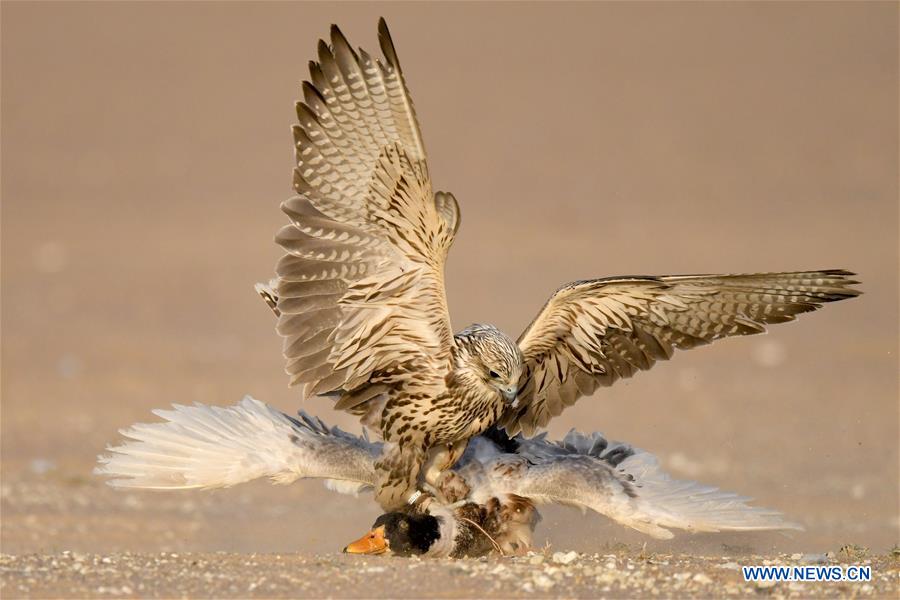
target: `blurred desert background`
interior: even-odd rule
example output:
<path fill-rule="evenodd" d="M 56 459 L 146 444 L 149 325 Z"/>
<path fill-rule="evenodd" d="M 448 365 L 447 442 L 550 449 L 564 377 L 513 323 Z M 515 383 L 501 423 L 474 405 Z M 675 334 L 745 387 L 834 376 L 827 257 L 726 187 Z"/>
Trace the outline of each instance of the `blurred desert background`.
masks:
<path fill-rule="evenodd" d="M 353 44 L 377 51 L 376 22 L 382 14 L 389 22 L 422 125 L 435 187 L 455 192 L 464 215 L 446 275 L 454 328 L 490 321 L 515 338 L 559 284 L 581 278 L 622 274 L 714 273 L 843 268 L 858 272 L 865 295 L 772 329 L 770 335 L 730 340 L 684 354 L 580 402 L 553 423 L 550 431 L 598 430 L 656 453 L 674 476 L 698 480 L 752 497 L 806 526 L 802 534 L 678 535 L 673 541 L 656 542 L 595 516 L 563 508 L 547 508 L 536 539 L 564 550 L 594 551 L 622 543 L 667 553 L 824 552 L 852 543 L 883 553 L 898 543 L 898 4 L 892 3 L 705 4 L 318 4 L 2 3 L 2 552 L 334 552 L 367 529 L 379 511 L 368 495 L 358 499 L 327 493 L 317 481 L 278 488 L 262 483 L 208 493 L 114 492 L 91 474 L 96 455 L 127 426 L 172 403 L 232 404 L 248 393 L 289 413 L 301 407 L 355 432 L 359 425 L 321 400 L 302 401 L 288 386 L 272 316 L 251 286 L 270 277 L 279 253 L 271 238 L 285 221 L 278 204 L 291 195 L 293 104 L 319 39 L 337 22 Z"/>

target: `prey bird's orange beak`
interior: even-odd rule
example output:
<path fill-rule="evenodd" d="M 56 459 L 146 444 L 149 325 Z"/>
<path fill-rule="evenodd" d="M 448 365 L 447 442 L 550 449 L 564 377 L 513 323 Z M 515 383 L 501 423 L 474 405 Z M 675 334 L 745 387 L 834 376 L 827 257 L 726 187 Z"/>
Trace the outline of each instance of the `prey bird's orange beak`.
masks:
<path fill-rule="evenodd" d="M 364 536 L 357 540 L 347 545 L 342 551 L 346 553 L 374 555 L 385 553 L 390 549 L 384 535 L 384 526 L 382 525 L 372 530 Z"/>

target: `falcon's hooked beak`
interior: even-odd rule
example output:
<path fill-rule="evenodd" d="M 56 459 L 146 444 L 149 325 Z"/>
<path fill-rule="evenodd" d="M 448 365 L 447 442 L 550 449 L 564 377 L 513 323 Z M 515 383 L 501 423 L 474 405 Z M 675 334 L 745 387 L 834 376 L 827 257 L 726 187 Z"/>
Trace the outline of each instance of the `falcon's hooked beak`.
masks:
<path fill-rule="evenodd" d="M 388 543 L 384 536 L 385 530 L 384 524 L 375 528 L 359 539 L 347 545 L 342 551 L 346 553 L 374 555 L 382 554 L 390 550 Z"/>
<path fill-rule="evenodd" d="M 518 389 L 516 385 L 511 385 L 507 386 L 504 386 L 500 388 L 501 393 L 507 402 L 512 403 L 514 408 L 517 402 Z"/>

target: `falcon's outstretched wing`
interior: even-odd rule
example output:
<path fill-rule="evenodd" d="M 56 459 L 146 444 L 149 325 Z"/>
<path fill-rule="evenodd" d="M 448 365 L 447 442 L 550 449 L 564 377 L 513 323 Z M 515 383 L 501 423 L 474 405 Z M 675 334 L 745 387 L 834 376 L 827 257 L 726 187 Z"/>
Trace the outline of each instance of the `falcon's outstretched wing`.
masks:
<path fill-rule="evenodd" d="M 593 510 L 627 526 L 662 540 L 674 537 L 667 527 L 700 532 L 801 529 L 798 525 L 785 521 L 779 512 L 747 505 L 748 499 L 694 482 L 673 480 L 663 471 L 653 455 L 625 444 L 608 442 L 600 433 L 586 435 L 572 430 L 561 442 L 546 442 L 542 436 L 531 440 L 516 439 L 521 445 L 520 456 L 502 455 L 484 465 L 485 482 L 478 491 L 484 495 L 513 494 L 541 503 L 559 503 Z"/>
<path fill-rule="evenodd" d="M 374 463 L 383 446 L 334 428 L 329 428 L 320 420 L 301 412 L 299 421 L 247 395 L 238 405 L 225 408 L 198 404 L 191 406 L 174 405 L 173 410 L 154 410 L 165 422 L 137 424 L 121 432 L 128 440 L 121 445 L 107 448 L 109 454 L 101 456 L 94 473 L 113 478 L 108 483 L 115 487 L 165 490 L 227 487 L 266 476 L 276 483 L 289 483 L 301 478 L 323 478 L 330 489 L 354 493 L 375 484 Z"/>
<path fill-rule="evenodd" d="M 859 282 L 849 279 L 853 274 L 841 269 L 808 272 L 732 275 L 705 275 L 610 278 L 576 282 L 562 287 L 550 299 L 518 341 L 525 360 L 518 405 L 505 413 L 499 423 L 512 435 L 519 431 L 530 435 L 582 396 L 592 394 L 598 386 L 609 386 L 617 380 L 653 366 L 656 361 L 671 358 L 675 349 L 689 349 L 724 337 L 761 333 L 767 324 L 791 321 L 799 314 L 817 309 L 824 303 L 853 297 L 861 293 L 849 286 Z"/>
<path fill-rule="evenodd" d="M 446 371 L 453 342 L 444 289 L 444 264 L 459 221 L 459 207 L 451 194 L 432 192 L 424 148 L 415 113 L 386 24 L 379 22 L 379 36 L 385 61 L 376 60 L 363 50 L 354 51 L 336 25 L 331 28 L 331 46 L 320 40 L 317 61 L 310 63 L 310 80 L 303 84 L 304 101 L 297 103 L 299 124 L 294 127 L 297 165 L 293 183 L 298 195 L 281 205 L 291 221 L 275 238 L 287 253 L 279 262 L 272 297 L 277 299 L 278 331 L 284 338 L 284 352 L 292 384 L 302 384 L 305 393 L 343 395 L 337 407 L 365 414 L 367 402 L 411 384 L 426 390 Z"/>

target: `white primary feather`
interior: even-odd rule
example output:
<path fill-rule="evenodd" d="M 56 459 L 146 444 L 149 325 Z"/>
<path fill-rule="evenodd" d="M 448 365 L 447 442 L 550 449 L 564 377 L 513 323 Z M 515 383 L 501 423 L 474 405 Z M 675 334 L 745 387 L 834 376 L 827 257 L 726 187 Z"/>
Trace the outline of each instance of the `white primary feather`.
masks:
<path fill-rule="evenodd" d="M 692 481 L 682 481 L 673 479 L 661 469 L 656 456 L 635 448 L 635 454 L 621 462 L 619 468 L 633 477 L 636 497 L 632 503 L 634 509 L 633 518 L 639 521 L 647 520 L 654 525 L 702 532 L 803 529 L 800 525 L 785 520 L 782 514 L 773 510 L 748 505 L 749 498 Z M 666 531 L 665 537 L 671 537 L 671 533 Z"/>
<path fill-rule="evenodd" d="M 356 482 L 336 479 L 325 479 L 323 483 L 326 489 L 342 494 L 356 496 L 361 492 L 369 488 L 369 485 Z"/>
<path fill-rule="evenodd" d="M 332 489 L 353 493 L 373 483 L 373 457 L 380 452 L 380 446 L 335 428 L 329 429 L 320 421 L 301 413 L 301 420 L 294 419 L 247 395 L 238 405 L 225 408 L 196 404 L 192 406 L 174 405 L 173 410 L 154 410 L 165 422 L 136 425 L 120 433 L 130 440 L 119 446 L 107 448 L 109 454 L 98 457 L 97 474 L 113 477 L 108 483 L 115 487 L 153 489 L 181 489 L 226 487 L 266 476 L 277 483 L 289 483 L 301 478 L 315 477 L 337 481 Z"/>

